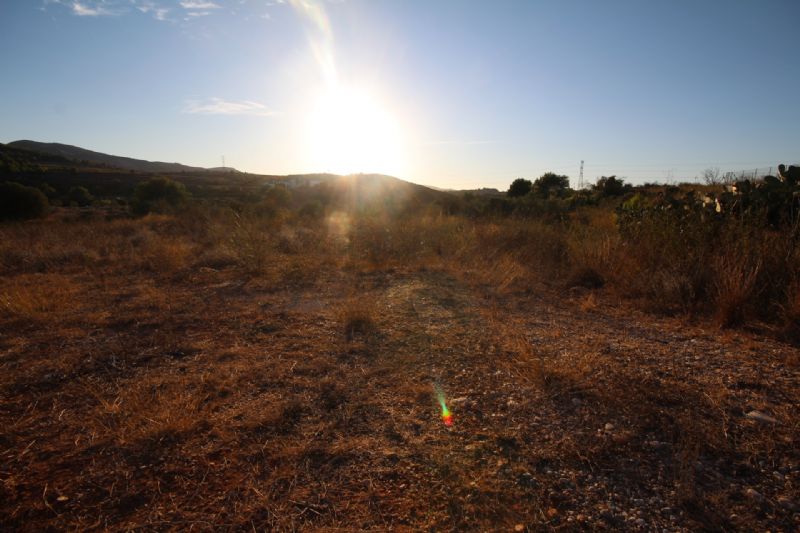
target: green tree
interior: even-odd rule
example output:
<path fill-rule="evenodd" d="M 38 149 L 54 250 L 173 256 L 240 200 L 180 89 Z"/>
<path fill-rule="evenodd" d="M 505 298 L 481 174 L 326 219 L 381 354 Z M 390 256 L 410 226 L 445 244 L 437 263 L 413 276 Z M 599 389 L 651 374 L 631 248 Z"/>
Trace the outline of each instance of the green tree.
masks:
<path fill-rule="evenodd" d="M 155 211 L 160 212 L 179 208 L 185 206 L 189 198 L 189 194 L 184 185 L 180 183 L 164 177 L 154 177 L 137 185 L 134 192 L 134 199 L 132 203 L 132 208 L 135 213 L 140 214 L 144 214 Z"/>
<path fill-rule="evenodd" d="M 552 196 L 563 196 L 569 187 L 569 178 L 564 175 L 558 175 L 552 172 L 548 172 L 544 174 L 533 183 L 533 191 L 538 197 L 545 198 Z"/>
<path fill-rule="evenodd" d="M 600 197 L 620 196 L 625 193 L 627 187 L 623 179 L 618 179 L 612 175 L 613 176 L 599 178 L 593 187 L 593 190 L 597 192 Z"/>
<path fill-rule="evenodd" d="M 532 183 L 530 180 L 519 178 L 512 182 L 506 194 L 510 197 L 522 197 L 527 195 L 531 191 L 532 187 Z"/>

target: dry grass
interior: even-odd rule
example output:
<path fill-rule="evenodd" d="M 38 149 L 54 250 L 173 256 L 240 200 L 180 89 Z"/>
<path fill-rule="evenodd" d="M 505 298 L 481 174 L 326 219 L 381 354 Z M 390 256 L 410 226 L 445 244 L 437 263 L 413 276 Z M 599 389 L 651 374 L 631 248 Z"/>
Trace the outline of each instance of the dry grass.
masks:
<path fill-rule="evenodd" d="M 758 283 L 762 268 L 761 258 L 751 258 L 737 254 L 725 254 L 715 258 L 713 264 L 715 292 L 715 300 L 718 318 L 722 327 L 730 327 L 740 325 L 748 320 L 749 308 L 757 297 Z"/>
<path fill-rule="evenodd" d="M 6 529 L 77 529 L 463 530 L 628 529 L 795 529 L 798 518 L 779 499 L 798 501 L 797 482 L 797 350 L 762 336 L 646 315 L 609 302 L 625 277 L 614 271 L 626 257 L 601 212 L 587 214 L 602 230 L 517 220 L 470 220 L 427 212 L 419 218 L 348 213 L 319 220 L 209 212 L 202 216 L 36 223 L 0 226 L 0 422 L 6 430 L 0 434 L 0 526 Z M 603 276 L 603 289 L 563 292 L 569 275 L 582 267 Z M 443 387 L 455 421 L 453 427 L 442 425 L 433 384 Z M 799 291 L 794 285 L 782 310 L 787 324 L 796 324 Z M 744 416 L 754 408 L 776 417 L 780 423 L 766 426 Z M 760 504 L 747 499 L 748 487 L 764 495 Z"/>
<path fill-rule="evenodd" d="M 29 274 L 17 276 L 12 279 L 5 279 L 0 285 L 0 313 L 11 319 L 41 322 L 52 320 L 58 320 L 66 314 L 80 312 L 80 297 L 79 286 L 68 277 L 58 274 Z"/>
<path fill-rule="evenodd" d="M 366 337 L 375 332 L 377 328 L 376 321 L 376 310 L 374 304 L 366 294 L 361 296 L 352 296 L 346 299 L 339 308 L 338 313 L 342 324 L 345 337 L 349 342 L 358 337 Z"/>

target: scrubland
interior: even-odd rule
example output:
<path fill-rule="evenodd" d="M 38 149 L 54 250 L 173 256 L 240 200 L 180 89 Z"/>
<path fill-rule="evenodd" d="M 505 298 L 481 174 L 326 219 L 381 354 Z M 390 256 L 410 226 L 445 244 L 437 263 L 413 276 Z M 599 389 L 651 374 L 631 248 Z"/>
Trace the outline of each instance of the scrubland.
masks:
<path fill-rule="evenodd" d="M 800 437 L 797 339 L 800 319 L 800 255 L 795 244 L 796 230 L 757 229 L 745 219 L 705 224 L 685 224 L 680 217 L 633 217 L 603 202 L 535 217 L 471 212 L 468 198 L 458 205 L 406 200 L 354 203 L 343 200 L 283 207 L 273 199 L 236 209 L 197 203 L 179 211 L 135 217 L 112 210 L 60 208 L 43 220 L 0 224 L 0 523 L 4 529 L 40 530 L 491 530 L 792 531 L 800 527 Z M 435 388 L 444 390 L 454 425 L 442 424 Z"/>

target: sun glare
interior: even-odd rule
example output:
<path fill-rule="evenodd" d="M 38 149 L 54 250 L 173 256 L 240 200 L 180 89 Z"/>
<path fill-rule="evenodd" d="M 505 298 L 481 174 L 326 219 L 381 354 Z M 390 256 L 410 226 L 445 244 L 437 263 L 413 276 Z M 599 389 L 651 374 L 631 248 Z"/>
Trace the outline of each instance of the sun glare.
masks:
<path fill-rule="evenodd" d="M 340 174 L 361 173 L 381 173 L 404 177 L 406 166 L 401 128 L 397 122 L 384 105 L 371 94 L 365 90 L 335 85 L 320 95 L 312 109 L 308 124 L 310 156 L 314 169 Z"/>

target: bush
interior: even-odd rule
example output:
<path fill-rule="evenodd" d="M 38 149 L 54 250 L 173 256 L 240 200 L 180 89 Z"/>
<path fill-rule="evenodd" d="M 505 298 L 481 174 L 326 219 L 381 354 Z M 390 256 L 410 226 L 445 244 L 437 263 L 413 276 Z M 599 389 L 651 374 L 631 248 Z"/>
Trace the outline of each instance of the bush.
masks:
<path fill-rule="evenodd" d="M 0 185 L 0 220 L 20 220 L 37 218 L 42 217 L 47 213 L 49 205 L 46 196 L 39 190 L 33 187 L 27 187 L 15 182 L 5 182 Z"/>
<path fill-rule="evenodd" d="M 74 204 L 80 207 L 85 207 L 89 206 L 94 202 L 94 198 L 85 187 L 80 186 L 70 187 L 67 197 L 68 204 Z"/>
<path fill-rule="evenodd" d="M 189 194 L 184 185 L 178 182 L 162 177 L 155 177 L 138 184 L 134 192 L 134 199 L 132 206 L 134 213 L 141 214 L 145 214 L 149 212 L 161 212 L 179 208 L 185 206 L 189 198 Z"/>

